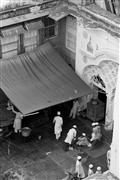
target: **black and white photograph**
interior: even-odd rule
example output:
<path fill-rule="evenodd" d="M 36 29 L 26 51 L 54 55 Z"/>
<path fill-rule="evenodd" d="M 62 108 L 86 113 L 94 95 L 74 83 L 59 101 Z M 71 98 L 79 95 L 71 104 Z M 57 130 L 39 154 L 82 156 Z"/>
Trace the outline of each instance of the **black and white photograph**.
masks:
<path fill-rule="evenodd" d="M 120 0 L 0 0 L 0 180 L 100 180 L 120 180 L 120 122 L 119 111 L 120 89 L 119 85 L 120 81 L 120 70 L 119 66 L 120 56 Z"/>

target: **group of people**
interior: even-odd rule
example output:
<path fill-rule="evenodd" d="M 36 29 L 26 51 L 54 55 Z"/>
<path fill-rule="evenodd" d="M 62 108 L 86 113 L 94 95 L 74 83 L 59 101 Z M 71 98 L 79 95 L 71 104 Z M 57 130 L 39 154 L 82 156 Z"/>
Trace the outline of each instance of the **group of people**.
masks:
<path fill-rule="evenodd" d="M 76 142 L 77 145 L 80 146 L 86 146 L 90 147 L 95 145 L 94 144 L 98 141 L 100 141 L 101 137 L 102 137 L 101 130 L 100 126 L 98 122 L 94 122 L 96 123 L 92 123 L 93 131 L 92 129 L 91 139 L 88 140 L 88 139 L 85 133 L 82 133 L 82 135 L 80 137 L 76 138 L 77 136 L 77 127 L 78 126 L 74 125 L 70 128 L 64 141 L 65 145 L 65 150 L 73 150 L 73 144 Z M 14 132 L 16 133 L 21 132 L 21 128 L 22 120 L 25 116 L 36 114 L 37 113 L 27 114 L 29 115 L 24 115 L 20 112 L 16 111 L 11 103 L 8 100 L 8 105 L 7 109 L 12 111 L 15 115 L 14 123 L 13 124 Z M 53 120 L 54 126 L 54 132 L 56 137 L 56 141 L 57 139 L 58 141 L 61 136 L 63 123 L 63 119 L 59 110 Z"/>
<path fill-rule="evenodd" d="M 56 116 L 55 116 L 53 120 L 54 126 L 54 133 L 57 141 L 58 139 L 59 141 L 59 139 L 61 136 L 62 129 L 63 123 L 63 119 L 61 115 L 61 113 L 62 112 L 58 111 Z M 72 149 L 73 149 L 72 144 L 74 139 L 75 141 L 77 133 L 77 132 L 76 128 L 77 130 L 77 126 L 75 125 L 72 126 L 72 127 L 68 132 L 66 137 L 64 141 L 65 143 L 65 148 L 66 150 L 71 148 Z"/>
<path fill-rule="evenodd" d="M 101 140 L 102 135 L 100 126 L 98 122 L 94 122 L 93 124 L 92 122 L 92 130 L 91 139 L 87 138 L 87 137 L 86 133 L 83 132 L 78 138 L 77 133 L 77 126 L 74 124 L 69 130 L 64 141 L 65 147 L 65 151 L 72 150 L 73 150 L 75 144 L 79 146 L 85 146 L 92 147 L 96 144 L 95 143 Z M 22 113 L 16 111 L 13 106 L 9 101 L 7 109 L 13 111 L 11 112 L 15 113 L 15 119 L 13 124 L 14 132 L 17 133 L 21 131 L 21 122 L 24 116 Z M 61 136 L 63 124 L 63 119 L 59 110 L 53 120 L 54 126 L 54 133 L 57 141 L 58 140 Z M 82 157 L 80 156 L 78 156 L 76 162 L 76 166 L 75 170 L 77 174 L 77 177 L 82 178 L 86 177 L 85 176 L 84 167 L 83 169 L 82 162 Z M 90 176 L 95 173 L 93 171 L 93 166 L 91 163 L 89 166 L 88 172 L 88 176 Z M 96 173 L 102 174 L 101 173 L 101 167 L 97 167 L 97 169 Z M 74 113 L 72 111 L 71 115 L 72 114 L 72 112 L 74 117 Z"/>
<path fill-rule="evenodd" d="M 83 134 L 79 137 L 77 137 L 77 126 L 75 125 L 72 126 L 69 130 L 64 141 L 65 147 L 65 151 L 72 150 L 73 150 L 74 144 L 78 145 L 79 146 L 87 146 L 91 148 L 93 148 L 96 143 L 101 141 L 102 136 L 101 129 L 101 128 L 98 122 L 94 122 L 93 124 L 92 122 L 92 130 L 91 139 L 87 138 L 86 133 L 81 133 Z M 62 129 L 63 123 L 63 119 L 60 111 L 58 111 L 56 116 L 54 117 L 53 122 L 54 123 L 55 123 L 54 127 L 54 131 L 56 138 L 57 141 L 61 136 Z M 76 165 L 75 172 L 77 173 L 77 177 L 82 179 L 85 178 L 85 174 L 84 169 L 82 165 L 82 157 L 80 156 L 78 156 L 76 161 Z M 88 176 L 92 176 L 90 175 L 94 174 L 93 167 L 92 163 L 91 165 L 90 163 L 88 171 Z M 102 167 L 98 166 L 96 172 L 94 173 L 100 174 L 102 173 L 101 168 Z"/>
<path fill-rule="evenodd" d="M 78 178 L 83 179 L 84 179 L 86 175 L 85 176 L 85 172 L 82 164 L 82 157 L 81 156 L 77 156 L 76 164 L 75 171 L 76 174 Z M 94 174 L 102 174 L 102 169 L 99 165 L 97 168 L 95 173 L 93 169 L 94 169 L 94 168 L 93 164 L 89 164 L 89 166 L 87 176 L 90 176 Z"/>
<path fill-rule="evenodd" d="M 101 140 L 102 135 L 100 126 L 98 122 L 94 122 L 93 124 L 92 122 L 92 130 L 91 139 L 88 139 L 86 135 L 86 133 L 81 133 L 83 134 L 79 137 L 77 137 L 77 127 L 78 126 L 74 125 L 70 128 L 64 141 L 65 145 L 65 149 L 66 151 L 69 150 L 73 150 L 73 145 L 76 141 L 76 145 L 80 146 L 84 146 L 93 147 L 97 142 Z M 63 123 L 63 119 L 61 115 L 61 113 L 62 112 L 58 111 L 56 116 L 54 117 L 53 122 L 55 124 L 54 127 L 54 133 L 56 137 L 56 141 L 57 139 L 58 141 L 61 136 L 62 129 Z"/>

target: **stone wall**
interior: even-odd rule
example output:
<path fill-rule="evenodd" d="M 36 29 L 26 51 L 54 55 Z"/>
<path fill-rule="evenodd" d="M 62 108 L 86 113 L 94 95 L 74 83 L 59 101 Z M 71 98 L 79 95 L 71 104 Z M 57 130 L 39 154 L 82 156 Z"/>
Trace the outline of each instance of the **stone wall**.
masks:
<path fill-rule="evenodd" d="M 75 68 L 77 73 L 86 83 L 92 87 L 94 85 L 105 91 L 107 96 L 106 118 L 106 125 L 110 123 L 113 119 L 113 113 L 112 108 L 113 110 L 114 95 L 114 91 L 116 87 L 116 83 L 118 70 L 119 62 L 119 39 L 117 36 L 113 36 L 108 32 L 101 28 L 95 27 L 93 28 L 89 27 L 89 23 L 85 22 L 82 18 L 78 18 L 77 25 L 77 38 L 76 57 L 76 61 Z"/>

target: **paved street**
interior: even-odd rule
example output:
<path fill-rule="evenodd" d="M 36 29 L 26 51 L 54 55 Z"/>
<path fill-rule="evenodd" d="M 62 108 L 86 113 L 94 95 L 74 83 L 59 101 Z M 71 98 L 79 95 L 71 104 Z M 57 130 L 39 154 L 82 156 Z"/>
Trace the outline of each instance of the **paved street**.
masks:
<path fill-rule="evenodd" d="M 85 169 L 86 175 L 87 175 L 88 164 L 93 162 L 94 166 L 94 170 L 95 170 L 97 166 L 101 166 L 103 171 L 107 170 L 106 161 L 106 152 L 109 148 L 107 144 L 104 143 L 102 146 L 97 149 L 95 149 L 91 151 L 87 148 L 82 148 L 74 149 L 74 151 L 71 151 L 65 152 L 63 146 L 63 141 L 67 131 L 71 125 L 71 124 L 76 123 L 81 131 L 88 132 L 89 135 L 90 131 L 90 128 L 88 127 L 89 123 L 86 125 L 83 120 L 79 121 L 77 120 L 76 122 L 72 122 L 68 123 L 65 127 L 63 132 L 62 137 L 58 142 L 56 141 L 52 131 L 47 131 L 47 128 L 46 131 L 46 135 L 41 138 L 41 140 L 34 138 L 25 143 L 23 140 L 20 136 L 17 137 L 11 136 L 11 138 L 6 140 L 1 140 L 0 155 L 0 166 L 1 180 L 3 175 L 6 171 L 6 175 L 9 171 L 17 172 L 19 175 L 21 179 L 19 180 L 61 180 L 66 177 L 65 171 L 75 172 L 74 171 L 76 158 L 78 154 L 82 154 L 82 152 L 84 152 L 83 157 L 83 165 Z"/>

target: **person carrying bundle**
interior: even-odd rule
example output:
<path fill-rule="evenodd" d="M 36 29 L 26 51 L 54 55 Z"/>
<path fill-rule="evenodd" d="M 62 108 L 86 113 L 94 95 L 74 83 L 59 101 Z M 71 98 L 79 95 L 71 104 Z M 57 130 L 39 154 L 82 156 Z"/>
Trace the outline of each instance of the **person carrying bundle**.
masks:
<path fill-rule="evenodd" d="M 91 147 L 91 142 L 90 144 L 87 138 L 85 133 L 81 133 L 83 134 L 79 137 L 78 136 L 78 140 L 76 144 L 80 146 L 86 146 Z"/>

